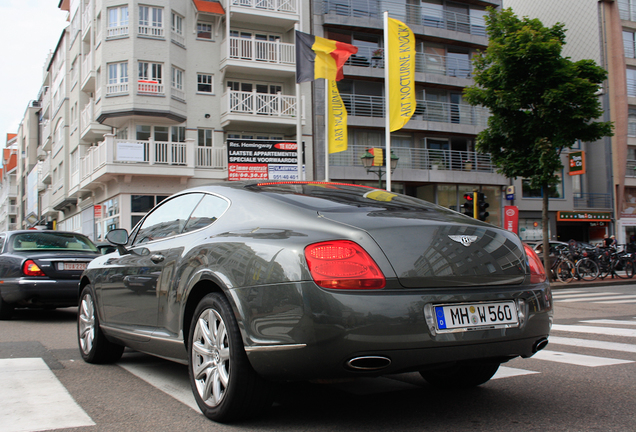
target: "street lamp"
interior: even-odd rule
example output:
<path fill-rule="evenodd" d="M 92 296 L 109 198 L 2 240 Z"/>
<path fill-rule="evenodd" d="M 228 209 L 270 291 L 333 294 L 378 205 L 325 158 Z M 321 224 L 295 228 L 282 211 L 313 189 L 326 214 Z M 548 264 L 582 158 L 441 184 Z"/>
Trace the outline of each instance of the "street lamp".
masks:
<path fill-rule="evenodd" d="M 368 148 L 365 153 L 361 158 L 362 163 L 367 172 L 367 173 L 372 172 L 378 175 L 379 179 L 378 188 L 382 190 L 382 178 L 386 172 L 382 169 L 386 167 L 386 158 L 383 158 L 383 165 L 373 166 L 373 164 L 375 157 L 369 152 Z M 399 158 L 391 150 L 390 161 L 390 167 L 392 173 L 396 168 Z"/>

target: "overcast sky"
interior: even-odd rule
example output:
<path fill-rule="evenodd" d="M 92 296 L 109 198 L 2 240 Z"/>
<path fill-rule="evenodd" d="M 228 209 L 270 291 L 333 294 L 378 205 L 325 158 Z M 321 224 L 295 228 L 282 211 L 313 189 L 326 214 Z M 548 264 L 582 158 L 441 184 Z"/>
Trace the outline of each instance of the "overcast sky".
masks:
<path fill-rule="evenodd" d="M 44 64 L 49 51 L 54 50 L 63 29 L 68 25 L 66 21 L 67 13 L 58 9 L 59 0 L 0 0 L 0 14 L 2 21 L 0 28 L 0 51 L 2 59 L 0 67 L 0 149 L 5 147 L 7 133 L 16 133 L 30 101 L 36 99 L 42 82 Z"/>

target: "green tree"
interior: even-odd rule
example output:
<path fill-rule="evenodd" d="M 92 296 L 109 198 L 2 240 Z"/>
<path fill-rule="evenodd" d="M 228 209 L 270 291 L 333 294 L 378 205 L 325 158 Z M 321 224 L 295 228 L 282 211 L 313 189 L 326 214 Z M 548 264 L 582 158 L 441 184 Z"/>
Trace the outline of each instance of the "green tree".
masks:
<path fill-rule="evenodd" d="M 542 188 L 543 251 L 548 251 L 548 219 L 549 189 L 560 181 L 555 174 L 562 169 L 561 152 L 572 147 L 576 141 L 593 142 L 605 136 L 613 135 L 611 122 L 595 122 L 603 113 L 597 93 L 601 84 L 606 78 L 607 72 L 592 60 L 573 61 L 561 55 L 565 40 L 564 24 L 558 23 L 548 29 L 537 19 L 519 18 L 509 9 L 498 11 L 490 8 L 486 18 L 489 41 L 487 50 L 478 54 L 473 60 L 475 85 L 465 88 L 464 95 L 469 104 L 487 106 L 491 112 L 487 128 L 478 134 L 476 144 L 477 151 L 491 154 L 492 160 L 499 172 L 510 178 L 522 177 L 528 179 L 532 188 Z M 549 276 L 550 272 L 548 253 L 544 253 L 544 265 Z"/>

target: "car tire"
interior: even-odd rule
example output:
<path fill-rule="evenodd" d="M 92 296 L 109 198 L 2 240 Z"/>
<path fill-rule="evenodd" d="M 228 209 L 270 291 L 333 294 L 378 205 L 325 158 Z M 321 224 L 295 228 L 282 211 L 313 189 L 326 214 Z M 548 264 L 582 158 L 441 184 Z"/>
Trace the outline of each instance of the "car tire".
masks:
<path fill-rule="evenodd" d="M 199 302 L 192 319 L 188 342 L 189 372 L 191 387 L 198 405 L 205 417 L 218 422 L 226 422 L 253 417 L 267 410 L 272 405 L 272 395 L 271 386 L 254 371 L 245 352 L 237 322 L 228 300 L 221 293 L 210 293 Z"/>
<path fill-rule="evenodd" d="M 420 375 L 431 385 L 442 388 L 466 388 L 478 386 L 490 380 L 497 371 L 500 365 L 498 362 L 475 362 L 459 362 L 437 368 L 424 370 L 420 371 Z"/>
<path fill-rule="evenodd" d="M 14 311 L 14 305 L 10 304 L 3 300 L 1 296 L 0 297 L 0 320 L 8 320 L 12 318 Z"/>
<path fill-rule="evenodd" d="M 99 320 L 96 310 L 91 286 L 87 285 L 82 291 L 79 304 L 77 330 L 79 350 L 83 359 L 88 363 L 99 364 L 111 363 L 115 362 L 121 358 L 125 347 L 121 345 L 113 343 L 107 340 L 100 327 Z"/>

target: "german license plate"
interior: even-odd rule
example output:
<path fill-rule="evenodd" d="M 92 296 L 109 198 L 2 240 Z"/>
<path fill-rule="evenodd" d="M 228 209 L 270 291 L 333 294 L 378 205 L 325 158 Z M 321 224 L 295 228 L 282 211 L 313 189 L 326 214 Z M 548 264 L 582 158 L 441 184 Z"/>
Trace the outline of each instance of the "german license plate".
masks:
<path fill-rule="evenodd" d="M 518 317 L 516 307 L 514 301 L 508 301 L 504 302 L 464 304 L 443 305 L 435 306 L 435 314 L 438 330 L 467 329 L 476 329 L 496 326 L 507 327 L 513 327 L 518 325 Z"/>
<path fill-rule="evenodd" d="M 69 271 L 72 271 L 85 270 L 87 266 L 87 263 L 83 262 L 65 262 L 61 264 L 63 265 L 61 270 Z"/>

